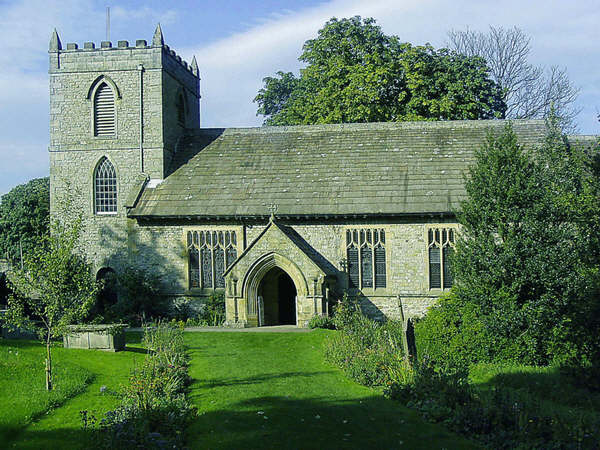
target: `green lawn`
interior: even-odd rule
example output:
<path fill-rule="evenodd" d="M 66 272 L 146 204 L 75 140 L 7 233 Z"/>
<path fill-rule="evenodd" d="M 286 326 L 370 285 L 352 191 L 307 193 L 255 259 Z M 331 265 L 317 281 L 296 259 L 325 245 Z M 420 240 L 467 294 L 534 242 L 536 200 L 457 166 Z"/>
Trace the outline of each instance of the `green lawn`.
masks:
<path fill-rule="evenodd" d="M 473 444 L 447 431 L 442 427 L 426 423 L 414 412 L 382 397 L 380 393 L 352 382 L 339 370 L 326 363 L 323 358 L 322 345 L 329 331 L 319 330 L 309 333 L 187 333 L 186 338 L 191 350 L 192 360 L 190 375 L 197 380 L 192 386 L 191 398 L 198 406 L 201 415 L 189 430 L 189 444 L 191 448 L 225 449 L 254 448 L 296 449 L 301 448 L 405 448 L 415 449 L 470 448 Z"/>
<path fill-rule="evenodd" d="M 189 398 L 198 406 L 200 416 L 189 429 L 190 448 L 234 449 L 269 448 L 468 448 L 474 445 L 440 427 L 423 422 L 416 413 L 395 402 L 383 399 L 380 393 L 352 382 L 339 370 L 323 362 L 322 345 L 329 331 L 320 330 L 309 333 L 185 333 L 191 356 L 190 374 L 194 379 Z M 99 417 L 118 403 L 118 397 L 100 391 L 104 385 L 107 391 L 116 391 L 125 383 L 134 364 L 139 364 L 144 356 L 139 343 L 139 335 L 129 334 L 128 351 L 119 353 L 53 348 L 57 390 L 49 395 L 44 389 L 43 346 L 33 342 L 0 340 L 0 401 L 0 439 L 3 448 L 35 449 L 44 448 L 90 448 L 89 435 L 82 431 L 79 410 L 91 410 Z"/>
<path fill-rule="evenodd" d="M 86 368 L 62 360 L 57 365 L 54 376 L 56 383 L 54 390 L 47 392 L 45 388 L 44 358 L 45 352 L 43 347 L 35 343 L 13 341 L 4 343 L 0 348 L 0 396 L 3 400 L 0 412 L 0 442 L 7 442 L 15 438 L 24 426 L 64 403 L 67 399 L 83 392 L 93 380 L 94 376 L 92 372 Z"/>
<path fill-rule="evenodd" d="M 474 384 L 479 390 L 486 391 L 490 389 L 501 387 L 512 391 L 527 400 L 538 405 L 540 410 L 548 414 L 583 415 L 597 416 L 600 412 L 600 393 L 590 391 L 581 387 L 574 386 L 571 379 L 561 373 L 559 368 L 554 366 L 542 367 L 502 364 L 479 364 L 471 368 L 470 377 Z"/>
<path fill-rule="evenodd" d="M 88 447 L 89 438 L 82 430 L 79 411 L 88 410 L 103 413 L 118 404 L 118 397 L 100 391 L 101 386 L 106 386 L 108 391 L 115 391 L 127 381 L 131 369 L 136 361 L 141 362 L 144 355 L 139 343 L 128 343 L 128 351 L 116 353 L 97 351 L 52 348 L 53 355 L 56 390 L 50 393 L 45 392 L 44 369 L 45 347 L 35 342 L 0 339 L 0 440 L 2 448 L 36 449 L 49 448 L 71 449 Z M 139 342 L 139 334 L 128 336 L 128 341 Z"/>

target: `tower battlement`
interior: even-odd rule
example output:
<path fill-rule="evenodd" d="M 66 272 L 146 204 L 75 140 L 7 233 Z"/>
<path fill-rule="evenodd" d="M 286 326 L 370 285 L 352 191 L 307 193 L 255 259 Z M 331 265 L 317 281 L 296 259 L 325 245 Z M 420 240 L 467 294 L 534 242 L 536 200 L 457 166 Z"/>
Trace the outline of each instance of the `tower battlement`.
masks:
<path fill-rule="evenodd" d="M 54 30 L 49 44 L 50 64 L 50 71 L 61 68 L 61 62 L 67 62 L 70 60 L 69 55 L 83 56 L 87 54 L 103 54 L 108 59 L 121 59 L 134 56 L 134 52 L 147 52 L 150 50 L 160 50 L 162 54 L 167 58 L 162 64 L 173 66 L 179 66 L 192 74 L 194 77 L 199 78 L 199 71 L 195 56 L 190 63 L 186 61 L 165 43 L 160 25 L 158 25 L 150 45 L 145 39 L 139 39 L 135 41 L 135 45 L 130 45 L 129 41 L 125 40 L 118 40 L 115 48 L 112 41 L 101 41 L 98 48 L 94 42 L 89 41 L 83 43 L 83 47 L 80 47 L 78 43 L 67 43 L 64 49 L 56 30 Z M 66 56 L 67 60 L 63 61 Z"/>
<path fill-rule="evenodd" d="M 64 49 L 57 31 L 53 31 L 49 45 L 50 117 L 50 153 L 73 152 L 72 160 L 80 152 L 98 151 L 97 158 L 106 155 L 115 158 L 114 164 L 117 171 L 130 171 L 129 178 L 134 179 L 140 171 L 153 178 L 163 179 L 167 174 L 178 141 L 188 130 L 200 127 L 200 97 L 198 67 L 195 56 L 190 65 L 165 43 L 160 25 L 158 25 L 150 43 L 142 39 L 137 40 L 134 46 L 122 39 L 114 47 L 111 41 L 101 41 L 99 48 L 92 42 L 85 42 L 82 49 L 77 43 L 68 43 Z M 129 155 L 130 161 L 116 161 Z M 61 156 L 54 161 L 58 165 Z"/>

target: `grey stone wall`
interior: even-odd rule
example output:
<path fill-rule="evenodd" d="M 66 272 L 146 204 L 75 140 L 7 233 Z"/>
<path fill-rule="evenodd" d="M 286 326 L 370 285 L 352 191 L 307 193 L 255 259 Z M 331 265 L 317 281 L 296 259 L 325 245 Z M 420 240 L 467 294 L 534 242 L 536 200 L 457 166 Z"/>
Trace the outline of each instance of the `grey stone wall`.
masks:
<path fill-rule="evenodd" d="M 188 102 L 188 112 L 185 126 L 195 127 L 199 126 L 199 80 L 189 65 L 166 46 L 148 46 L 145 41 L 138 41 L 134 47 L 121 40 L 117 47 L 92 48 L 89 43 L 80 49 L 74 44 L 67 44 L 67 50 L 56 49 L 49 52 L 50 104 L 50 160 L 51 214 L 53 218 L 70 217 L 82 213 L 84 225 L 80 246 L 96 270 L 107 266 L 118 270 L 127 265 L 141 266 L 159 274 L 165 293 L 182 291 L 186 281 L 181 248 L 173 244 L 183 235 L 180 229 L 171 227 L 167 228 L 139 227 L 137 223 L 127 218 L 125 204 L 129 197 L 138 190 L 142 167 L 140 147 L 140 101 L 142 102 L 143 140 L 143 171 L 149 179 L 164 179 L 179 136 L 184 132 L 184 127 L 174 124 L 175 93 L 185 89 Z M 93 99 L 88 93 L 99 77 L 107 77 L 117 88 L 115 103 L 116 133 L 114 137 L 95 137 L 93 126 Z M 118 208 L 116 214 L 98 215 L 94 213 L 94 195 L 93 176 L 95 168 L 102 157 L 107 157 L 115 168 L 117 175 Z"/>
<path fill-rule="evenodd" d="M 381 319 L 385 317 L 397 319 L 401 317 L 400 304 L 406 317 L 421 317 L 445 290 L 429 290 L 426 231 L 430 227 L 449 225 L 435 221 L 418 223 L 374 223 L 350 221 L 346 224 L 293 225 L 294 230 L 312 247 L 330 263 L 340 271 L 337 283 L 339 287 L 338 294 L 348 289 L 347 277 L 342 276 L 341 260 L 346 257 L 346 229 L 376 228 L 384 229 L 386 233 L 386 247 L 387 279 L 386 288 L 378 289 L 363 289 L 359 291 L 349 291 L 358 298 L 364 311 L 374 318 Z M 262 232 L 264 226 L 255 226 L 247 229 L 248 243 L 252 242 Z"/>
<path fill-rule="evenodd" d="M 359 299 L 364 311 L 371 316 L 380 319 L 384 317 L 399 319 L 403 312 L 405 317 L 421 317 L 445 290 L 430 290 L 428 286 L 428 269 L 426 231 L 428 227 L 449 224 L 425 223 L 399 224 L 382 223 L 297 225 L 290 225 L 313 249 L 338 270 L 337 290 L 336 295 L 341 295 L 347 288 L 347 279 L 340 265 L 341 259 L 346 257 L 345 232 L 347 228 L 382 228 L 386 230 L 387 287 L 380 289 L 368 289 L 349 291 Z M 164 282 L 165 293 L 175 296 L 204 296 L 208 292 L 188 290 L 187 267 L 187 251 L 185 247 L 185 234 L 187 230 L 234 229 L 238 232 L 238 255 L 242 253 L 241 240 L 243 230 L 241 225 L 231 225 L 139 226 L 134 223 L 130 229 L 129 245 L 132 256 L 141 266 L 158 273 Z M 254 225 L 245 229 L 248 245 L 264 230 L 265 225 Z M 297 250 L 290 248 L 288 252 L 277 250 L 303 268 L 298 260 Z M 268 241 L 257 249 L 261 255 L 267 253 L 272 246 Z M 247 261 L 243 266 L 250 266 L 253 261 Z M 240 281 L 244 274 L 237 274 Z M 308 279 L 312 274 L 304 274 Z M 252 260 L 258 259 L 252 254 Z"/>
<path fill-rule="evenodd" d="M 140 75 L 138 65 L 143 65 L 143 102 L 144 148 L 161 148 L 163 138 L 161 101 L 162 77 L 160 64 L 161 48 L 136 48 L 134 49 L 105 49 L 64 51 L 51 54 L 50 79 L 50 151 L 129 150 L 138 148 L 140 136 L 139 118 L 140 104 Z M 119 90 L 121 98 L 116 100 L 116 136 L 112 138 L 93 137 L 93 99 L 87 97 L 94 80 L 103 75 L 113 80 Z M 56 58 L 61 62 L 57 65 L 52 64 L 52 58 Z M 160 172 L 150 176 L 163 177 Z"/>

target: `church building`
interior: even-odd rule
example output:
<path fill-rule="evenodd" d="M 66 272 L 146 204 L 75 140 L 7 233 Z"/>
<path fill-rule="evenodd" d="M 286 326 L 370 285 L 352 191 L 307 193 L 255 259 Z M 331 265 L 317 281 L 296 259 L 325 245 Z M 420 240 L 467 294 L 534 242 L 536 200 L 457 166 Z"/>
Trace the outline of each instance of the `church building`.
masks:
<path fill-rule="evenodd" d="M 55 30 L 49 47 L 50 107 L 50 176 L 52 217 L 68 214 L 64 204 L 83 212 L 84 228 L 80 245 L 98 276 L 132 267 L 143 269 L 159 281 L 163 296 L 200 302 L 216 292 L 223 292 L 226 302 L 226 324 L 235 327 L 289 324 L 305 327 L 313 316 L 329 314 L 333 303 L 345 293 L 358 299 L 365 313 L 375 318 L 408 318 L 422 315 L 453 283 L 448 261 L 458 234 L 455 212 L 465 194 L 463 174 L 489 132 L 500 132 L 504 121 L 454 121 L 344 124 L 246 128 L 201 128 L 199 72 L 195 57 L 190 65 L 166 45 L 159 25 L 150 44 L 143 40 L 100 43 L 68 44 L 64 48 Z M 521 144 L 534 145 L 542 141 L 546 129 L 542 121 L 512 121 Z"/>

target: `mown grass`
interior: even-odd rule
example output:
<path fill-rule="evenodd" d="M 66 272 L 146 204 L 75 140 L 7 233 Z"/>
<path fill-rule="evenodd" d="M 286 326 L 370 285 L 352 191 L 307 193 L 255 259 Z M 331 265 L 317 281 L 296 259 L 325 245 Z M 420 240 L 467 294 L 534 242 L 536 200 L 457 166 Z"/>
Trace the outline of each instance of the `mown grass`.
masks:
<path fill-rule="evenodd" d="M 62 362 L 55 367 L 54 375 L 55 385 L 53 391 L 45 391 L 45 350 L 43 346 L 28 342 L 12 341 L 0 341 L 0 397 L 3 401 L 0 410 L 0 442 L 6 442 L 12 440 L 23 427 L 45 414 L 49 414 L 54 409 L 60 406 L 68 399 L 84 391 L 87 385 L 92 382 L 94 375 L 90 370 L 70 362 Z"/>
<path fill-rule="evenodd" d="M 128 351 L 115 353 L 99 351 L 64 349 L 58 346 L 53 348 L 54 377 L 56 390 L 49 393 L 45 392 L 44 369 L 44 347 L 35 341 L 0 340 L 0 358 L 7 363 L 0 366 L 0 437 L 3 448 L 35 449 L 46 448 L 76 449 L 90 447 L 90 436 L 82 429 L 80 411 L 87 410 L 94 412 L 99 417 L 118 403 L 119 397 L 110 394 L 119 390 L 121 385 L 126 383 L 133 365 L 142 361 L 144 356 L 140 343 L 140 335 L 128 335 Z M 22 358 L 22 362 L 16 362 L 16 358 Z"/>
<path fill-rule="evenodd" d="M 469 374 L 470 379 L 479 390 L 484 391 L 501 388 L 509 390 L 530 403 L 535 403 L 539 410 L 549 414 L 578 415 L 600 415 L 600 393 L 591 391 L 574 385 L 572 378 L 562 373 L 558 366 L 539 367 L 522 365 L 498 364 L 480 364 L 472 367 Z"/>
<path fill-rule="evenodd" d="M 379 391 L 359 385 L 349 379 L 339 370 L 324 361 L 323 350 L 324 339 L 332 332 L 317 330 L 310 333 L 187 333 L 186 339 L 191 355 L 190 375 L 195 379 L 190 397 L 198 407 L 200 416 L 190 428 L 188 443 L 191 448 L 215 448 L 222 449 L 255 448 L 302 449 L 319 448 L 474 448 L 472 443 L 447 431 L 444 427 L 424 422 L 417 413 L 393 401 L 385 399 Z"/>
<path fill-rule="evenodd" d="M 189 396 L 199 409 L 199 415 L 188 431 L 190 448 L 265 448 L 295 449 L 300 448 L 473 448 L 472 443 L 447 431 L 444 427 L 426 423 L 414 412 L 393 401 L 385 400 L 379 391 L 361 386 L 350 380 L 339 370 L 324 361 L 322 347 L 327 331 L 319 330 L 309 333 L 186 333 L 185 337 L 191 356 L 190 375 L 195 379 Z M 12 393 L 11 387 L 1 388 L 0 409 L 4 415 L 0 427 L 3 432 L 2 448 L 36 449 L 43 448 L 58 448 L 65 449 L 90 448 L 90 435 L 81 428 L 80 410 L 92 411 L 98 418 L 118 404 L 119 398 L 107 392 L 118 390 L 126 382 L 134 364 L 140 364 L 144 356 L 138 336 L 128 335 L 129 352 L 109 353 L 98 351 L 53 349 L 58 384 L 60 367 L 65 369 L 64 384 L 74 374 L 88 374 L 82 388 L 73 389 L 71 398 L 65 398 L 61 405 L 35 418 L 30 414 L 31 403 L 26 403 L 25 387 L 18 396 L 24 400 L 20 415 L 14 407 L 13 431 L 10 435 L 5 417 L 12 417 L 7 405 Z M 2 380 L 29 378 L 43 391 L 31 391 L 33 396 L 44 397 L 43 347 L 35 342 L 0 341 L 0 347 L 6 350 L 19 347 L 19 356 L 30 355 L 32 365 L 26 366 L 30 374 L 24 374 L 19 365 L 7 365 Z M 75 384 L 76 376 L 69 382 Z"/>

